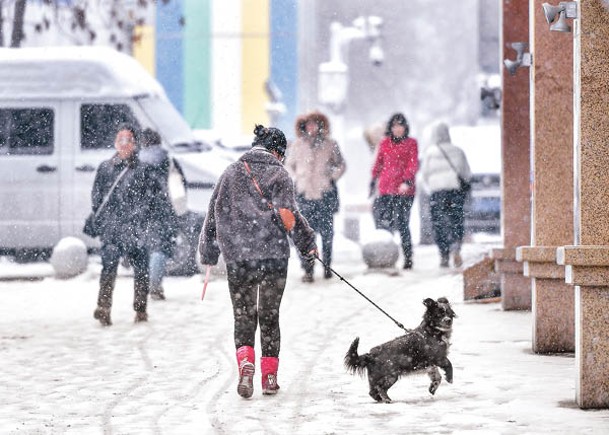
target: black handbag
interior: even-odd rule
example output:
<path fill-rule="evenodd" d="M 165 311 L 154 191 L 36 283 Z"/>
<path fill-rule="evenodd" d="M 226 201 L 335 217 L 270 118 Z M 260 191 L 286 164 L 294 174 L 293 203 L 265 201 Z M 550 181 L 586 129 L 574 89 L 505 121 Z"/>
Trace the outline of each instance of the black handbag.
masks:
<path fill-rule="evenodd" d="M 333 179 L 331 182 L 331 189 L 324 193 L 324 198 L 326 202 L 328 208 L 332 213 L 336 213 L 340 210 L 340 205 L 337 186 L 335 181 Z"/>
<path fill-rule="evenodd" d="M 462 195 L 468 195 L 470 192 L 472 187 L 470 182 L 466 180 L 459 176 L 460 188 L 461 189 L 459 189 Z"/>
<path fill-rule="evenodd" d="M 83 229 L 83 233 L 89 237 L 94 238 L 100 235 L 99 226 L 96 221 L 97 213 L 91 212 L 86 219 Z"/>
<path fill-rule="evenodd" d="M 391 197 L 386 195 L 375 197 L 373 202 L 372 209 L 373 218 L 375 225 L 375 229 L 382 229 L 390 231 L 394 231 L 393 222 L 393 212 L 392 208 Z"/>
<path fill-rule="evenodd" d="M 92 238 L 98 237 L 101 234 L 99 222 L 97 220 L 98 216 L 105 206 L 111 194 L 117 185 L 121 178 L 125 175 L 129 168 L 128 164 L 118 176 L 110 188 L 108 192 L 104 198 L 102 202 L 96 211 L 92 211 L 87 217 L 82 231 L 86 235 Z"/>

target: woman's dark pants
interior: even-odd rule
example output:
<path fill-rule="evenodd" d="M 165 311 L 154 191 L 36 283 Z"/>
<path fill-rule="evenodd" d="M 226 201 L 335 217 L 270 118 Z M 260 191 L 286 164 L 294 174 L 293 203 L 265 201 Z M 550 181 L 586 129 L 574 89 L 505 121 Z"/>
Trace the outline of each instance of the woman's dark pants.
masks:
<path fill-rule="evenodd" d="M 325 265 L 331 266 L 332 260 L 334 229 L 334 213 L 327 202 L 322 199 L 318 200 L 306 200 L 303 195 L 298 195 L 297 200 L 301 214 L 305 217 L 311 227 L 315 232 L 320 234 L 322 241 L 322 259 Z M 314 267 L 314 263 L 301 258 L 301 267 L 308 273 L 312 273 Z"/>
<path fill-rule="evenodd" d="M 464 195 L 458 190 L 444 190 L 433 193 L 430 198 L 430 209 L 435 241 L 439 249 L 442 258 L 448 258 L 451 249 L 455 252 L 459 253 L 464 234 Z"/>
<path fill-rule="evenodd" d="M 260 325 L 260 336 L 262 353 L 262 357 L 278 357 L 280 349 L 279 309 L 286 283 L 288 259 L 270 259 L 239 262 L 227 264 L 227 276 L 234 317 L 234 341 L 237 350 L 243 346 L 254 347 L 257 326 Z"/>

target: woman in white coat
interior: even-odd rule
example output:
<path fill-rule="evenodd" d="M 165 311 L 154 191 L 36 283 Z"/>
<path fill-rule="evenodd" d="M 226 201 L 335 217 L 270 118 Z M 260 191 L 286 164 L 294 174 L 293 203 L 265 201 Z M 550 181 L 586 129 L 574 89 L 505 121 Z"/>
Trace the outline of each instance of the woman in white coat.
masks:
<path fill-rule="evenodd" d="M 424 149 L 421 168 L 421 175 L 424 187 L 430 196 L 430 209 L 435 242 L 439 249 L 441 258 L 440 267 L 448 267 L 450 254 L 452 253 L 454 267 L 462 266 L 462 259 L 460 254 L 464 231 L 464 205 L 466 194 L 461 187 L 462 181 L 469 182 L 472 174 L 466 156 L 462 149 L 452 144 L 448 125 L 440 121 L 432 127 L 430 144 Z"/>

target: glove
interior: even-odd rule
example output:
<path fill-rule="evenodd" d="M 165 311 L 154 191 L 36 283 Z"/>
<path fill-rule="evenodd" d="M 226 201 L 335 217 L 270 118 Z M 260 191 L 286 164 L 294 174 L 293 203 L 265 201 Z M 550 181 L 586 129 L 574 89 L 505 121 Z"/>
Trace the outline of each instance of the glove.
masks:
<path fill-rule="evenodd" d="M 303 259 L 310 264 L 313 264 L 315 260 L 318 256 L 318 252 L 316 248 L 311 250 L 306 254 L 303 254 Z"/>
<path fill-rule="evenodd" d="M 372 179 L 369 186 L 369 198 L 373 197 L 376 194 L 377 190 L 377 181 L 376 179 Z"/>
<path fill-rule="evenodd" d="M 402 183 L 399 187 L 399 193 L 403 195 L 407 195 L 412 193 L 413 189 L 413 183 L 411 180 L 407 180 Z"/>

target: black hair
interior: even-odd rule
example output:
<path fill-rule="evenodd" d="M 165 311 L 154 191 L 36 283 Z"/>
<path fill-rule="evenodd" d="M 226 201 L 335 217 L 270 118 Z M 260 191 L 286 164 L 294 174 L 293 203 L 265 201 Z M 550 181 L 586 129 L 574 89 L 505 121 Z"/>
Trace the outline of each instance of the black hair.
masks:
<path fill-rule="evenodd" d="M 287 147 L 287 141 L 283 132 L 277 128 L 269 127 L 269 128 L 256 124 L 254 131 L 255 136 L 252 146 L 261 146 L 270 151 L 274 151 L 283 157 Z"/>
<path fill-rule="evenodd" d="M 116 134 L 121 131 L 126 130 L 131 132 L 134 138 L 135 143 L 139 145 L 140 132 L 138 128 L 132 124 L 126 123 L 122 123 L 117 126 Z"/>
<path fill-rule="evenodd" d="M 162 142 L 160 134 L 156 131 L 150 128 L 147 128 L 142 131 L 141 136 L 141 143 L 143 148 L 149 147 L 151 146 L 160 145 Z"/>
<path fill-rule="evenodd" d="M 405 116 L 401 113 L 396 113 L 392 115 L 387 124 L 385 135 L 391 137 L 394 142 L 398 142 L 408 137 L 409 133 L 409 124 Z M 395 124 L 399 124 L 405 126 L 405 131 L 404 136 L 399 138 L 393 137 L 392 133 L 391 128 Z"/>

